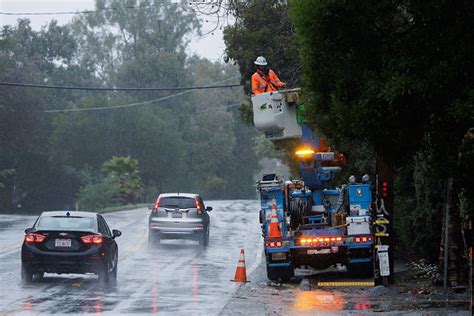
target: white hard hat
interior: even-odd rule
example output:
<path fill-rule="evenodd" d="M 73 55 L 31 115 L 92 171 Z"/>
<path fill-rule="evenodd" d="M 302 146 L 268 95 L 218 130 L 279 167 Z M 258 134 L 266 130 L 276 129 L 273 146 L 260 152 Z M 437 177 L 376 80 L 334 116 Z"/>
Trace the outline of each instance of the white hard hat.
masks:
<path fill-rule="evenodd" d="M 259 58 L 258 56 L 254 63 L 256 65 L 262 66 L 266 66 L 267 65 L 267 61 L 266 60 L 263 56 L 259 56 Z"/>

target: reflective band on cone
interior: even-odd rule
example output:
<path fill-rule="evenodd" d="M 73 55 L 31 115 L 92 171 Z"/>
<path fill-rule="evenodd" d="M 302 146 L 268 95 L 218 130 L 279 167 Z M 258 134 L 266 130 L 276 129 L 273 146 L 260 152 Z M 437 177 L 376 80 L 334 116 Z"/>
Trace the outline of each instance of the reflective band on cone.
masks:
<path fill-rule="evenodd" d="M 247 281 L 246 271 L 245 262 L 244 249 L 241 249 L 240 253 L 240 257 L 238 263 L 235 274 L 235 275 L 233 280 L 230 281 L 239 282 L 249 282 L 251 281 Z"/>
<path fill-rule="evenodd" d="M 280 238 L 282 237 L 280 225 L 278 218 L 275 200 L 273 200 L 272 204 L 271 221 L 270 219 L 268 238 Z"/>

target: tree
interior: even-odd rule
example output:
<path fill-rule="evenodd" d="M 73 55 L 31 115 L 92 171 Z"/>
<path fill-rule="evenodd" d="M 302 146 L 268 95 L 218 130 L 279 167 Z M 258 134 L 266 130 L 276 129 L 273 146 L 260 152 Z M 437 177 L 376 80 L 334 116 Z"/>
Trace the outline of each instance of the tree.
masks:
<path fill-rule="evenodd" d="M 66 103 L 73 99 L 74 94 L 69 98 L 56 98 L 60 93 L 43 90 L 1 86 L 0 94 L 0 169 L 15 169 L 15 175 L 9 178 L 3 193 L 0 197 L 0 209 L 11 209 L 12 205 L 16 206 L 20 204 L 27 209 L 31 208 L 38 209 L 38 204 L 45 208 L 63 208 L 62 198 L 66 195 L 63 189 L 69 187 L 61 178 L 59 170 L 48 164 L 48 139 L 51 128 L 49 118 L 43 111 L 57 106 L 63 102 Z M 67 27 L 58 26 L 54 21 L 44 27 L 39 31 L 33 31 L 28 20 L 19 20 L 17 26 L 4 26 L 1 31 L 0 42 L 0 81 L 14 82 L 54 83 L 56 79 L 63 85 L 68 73 L 72 77 L 78 76 L 77 67 L 70 63 L 74 54 L 75 46 Z M 80 76 L 87 77 L 84 72 Z M 50 198 L 55 195 L 55 199 Z"/>
<path fill-rule="evenodd" d="M 328 136 L 336 142 L 367 141 L 376 153 L 378 174 L 392 182 L 394 178 L 394 170 L 410 160 L 422 144 L 427 144 L 434 157 L 433 166 L 443 180 L 456 173 L 456 162 L 461 139 L 473 122 L 472 89 L 474 44 L 469 39 L 472 34 L 464 30 L 473 30 L 473 4 L 468 1 L 453 2 L 447 1 L 400 1 L 387 2 L 373 1 L 292 1 L 292 19 L 295 24 L 300 45 L 305 85 L 305 98 L 311 124 L 316 125 Z M 393 199 L 388 199 L 389 208 L 393 209 Z"/>
<path fill-rule="evenodd" d="M 120 190 L 120 195 L 121 201 L 129 204 L 134 203 L 140 195 L 140 191 L 143 185 L 139 173 L 138 166 L 138 162 L 136 159 L 129 157 L 115 157 L 103 163 L 103 171 L 107 174 L 107 178 L 110 178 L 117 183 Z"/>

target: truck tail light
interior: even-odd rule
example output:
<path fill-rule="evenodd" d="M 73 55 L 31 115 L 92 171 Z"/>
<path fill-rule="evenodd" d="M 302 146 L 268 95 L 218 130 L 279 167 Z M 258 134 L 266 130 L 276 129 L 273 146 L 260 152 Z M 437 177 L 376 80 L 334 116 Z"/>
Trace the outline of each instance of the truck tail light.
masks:
<path fill-rule="evenodd" d="M 374 239 L 370 236 L 358 236 L 356 237 L 354 238 L 356 239 L 352 239 L 357 243 L 366 243 L 371 241 Z"/>
<path fill-rule="evenodd" d="M 102 244 L 103 240 L 103 237 L 100 235 L 87 235 L 81 237 L 82 242 L 86 244 Z"/>
<path fill-rule="evenodd" d="M 273 248 L 278 247 L 282 247 L 282 241 L 270 241 L 272 242 L 267 242 L 264 244 L 268 247 Z"/>
<path fill-rule="evenodd" d="M 46 237 L 46 236 L 40 234 L 34 233 L 29 234 L 25 235 L 25 242 L 30 243 L 40 243 L 44 241 Z"/>

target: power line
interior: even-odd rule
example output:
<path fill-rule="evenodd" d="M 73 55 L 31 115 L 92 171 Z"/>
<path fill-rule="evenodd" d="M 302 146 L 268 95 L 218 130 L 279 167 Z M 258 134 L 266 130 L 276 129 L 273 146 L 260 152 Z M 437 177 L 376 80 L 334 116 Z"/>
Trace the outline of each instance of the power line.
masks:
<path fill-rule="evenodd" d="M 225 88 L 230 88 L 242 86 L 240 84 L 220 85 L 197 86 L 185 87 L 177 87 L 155 88 L 131 88 L 129 87 L 125 88 L 103 87 L 89 87 L 69 86 L 65 86 L 45 85 L 25 83 L 5 82 L 0 82 L 0 86 L 11 86 L 29 88 L 57 89 L 68 90 L 98 91 L 169 91 L 192 90 L 212 89 Z"/>
<path fill-rule="evenodd" d="M 226 110 L 230 108 L 242 105 L 242 103 L 233 103 L 235 104 L 225 105 L 224 107 Z M 213 108 L 210 108 L 212 109 L 207 109 L 198 111 L 195 113 L 205 113 L 210 111 L 214 111 L 217 109 Z"/>
<path fill-rule="evenodd" d="M 52 110 L 46 110 L 42 112 L 47 113 L 57 113 L 72 112 L 95 111 L 110 110 L 122 108 L 126 108 L 153 103 L 166 100 L 171 98 L 189 93 L 194 91 L 197 89 L 190 89 L 185 91 L 156 99 L 140 102 L 122 105 L 113 106 L 105 107 L 81 108 Z M 218 84 L 232 80 L 241 77 L 239 76 L 235 76 L 230 78 L 219 81 L 213 83 L 208 87 L 217 87 Z"/>
<path fill-rule="evenodd" d="M 151 5 L 130 6 L 116 7 L 112 7 L 95 10 L 77 11 L 72 11 L 50 12 L 0 12 L 0 15 L 19 16 L 24 16 L 45 15 L 65 15 L 84 14 L 88 14 L 105 11 L 110 11 L 122 9 L 137 9 L 142 8 L 153 7 L 157 5 L 155 4 L 149 4 Z"/>

